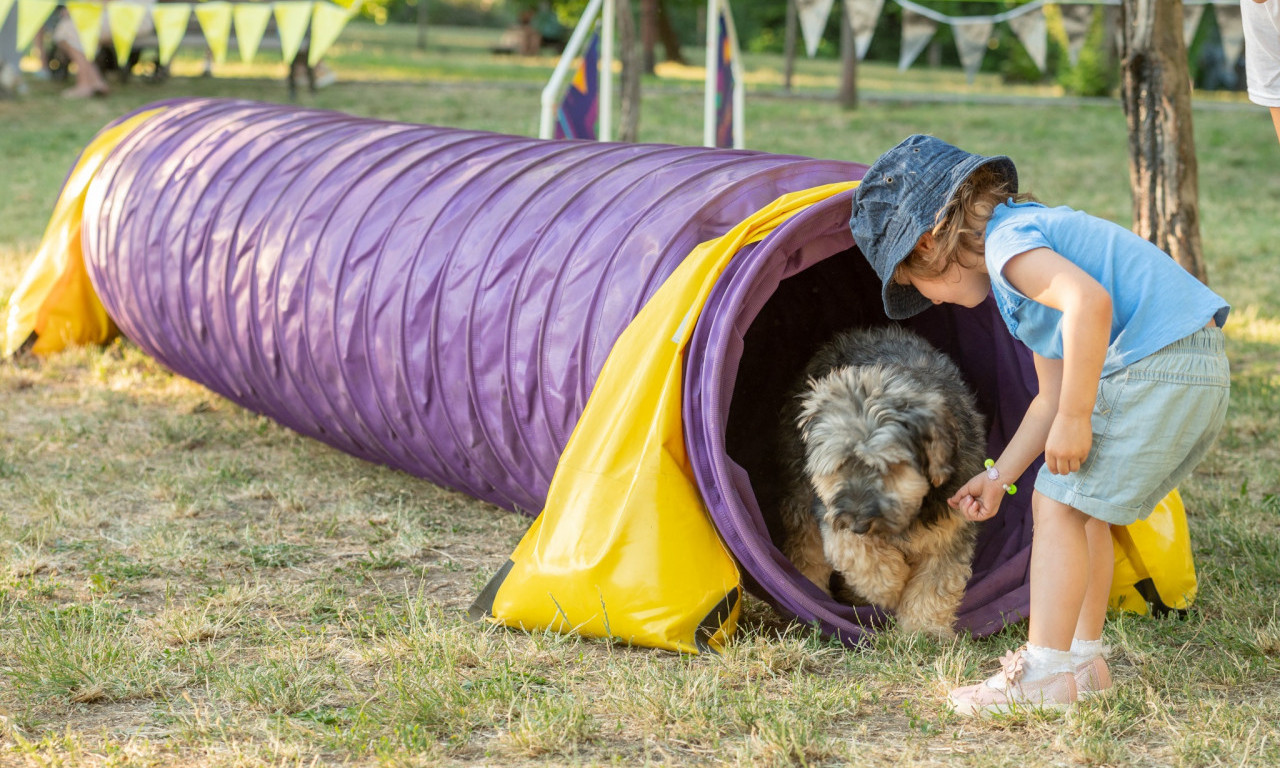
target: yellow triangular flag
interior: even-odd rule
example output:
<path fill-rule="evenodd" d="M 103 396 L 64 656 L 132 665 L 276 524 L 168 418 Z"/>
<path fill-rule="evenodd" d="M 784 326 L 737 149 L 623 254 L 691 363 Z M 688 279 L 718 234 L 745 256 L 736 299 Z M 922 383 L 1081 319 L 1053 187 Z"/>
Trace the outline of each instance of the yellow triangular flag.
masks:
<path fill-rule="evenodd" d="M 225 63 L 230 36 L 232 19 L 231 4 L 222 0 L 213 0 L 209 2 L 201 3 L 195 6 L 195 12 L 213 58 L 214 63 L 220 65 Z"/>
<path fill-rule="evenodd" d="M 328 2 L 315 2 L 311 23 L 311 36 L 308 55 L 308 65 L 314 68 L 323 56 L 340 35 L 350 17 L 347 10 Z"/>
<path fill-rule="evenodd" d="M 76 30 L 82 51 L 87 59 L 93 60 L 98 50 L 103 10 L 103 3 L 72 0 L 66 4 L 67 11 Z"/>
<path fill-rule="evenodd" d="M 111 33 L 111 38 L 116 52 L 117 60 L 123 66 L 128 60 L 140 25 L 147 12 L 147 7 L 140 4 L 117 0 L 106 5 L 106 12 Z"/>
<path fill-rule="evenodd" d="M 286 64 L 291 64 L 297 54 L 309 23 L 312 3 L 308 0 L 286 0 L 274 3 L 274 12 L 281 44 L 282 58 Z"/>
<path fill-rule="evenodd" d="M 30 45 L 35 36 L 58 5 L 57 0 L 19 0 L 18 5 L 18 20 L 17 51 L 23 51 Z"/>
<path fill-rule="evenodd" d="M 233 15 L 235 31 L 240 57 L 245 64 L 251 63 L 257 52 L 261 41 L 271 17 L 271 5 L 264 3 L 235 3 Z"/>
<path fill-rule="evenodd" d="M 184 38 L 189 21 L 191 6 L 187 4 L 169 3 L 162 3 L 152 6 L 151 10 L 158 42 L 158 63 L 163 66 L 167 66 Z"/>

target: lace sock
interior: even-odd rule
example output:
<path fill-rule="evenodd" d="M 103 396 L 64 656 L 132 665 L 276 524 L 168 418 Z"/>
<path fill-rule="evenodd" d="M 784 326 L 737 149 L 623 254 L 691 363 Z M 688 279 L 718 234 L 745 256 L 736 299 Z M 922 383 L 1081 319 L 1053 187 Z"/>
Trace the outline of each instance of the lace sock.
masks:
<path fill-rule="evenodd" d="M 1029 643 L 1026 646 L 1026 662 L 1022 682 L 1034 682 L 1060 673 L 1073 671 L 1072 652 L 1034 645 Z"/>
<path fill-rule="evenodd" d="M 1106 656 L 1111 649 L 1100 639 L 1096 640 L 1082 640 L 1076 637 L 1072 642 L 1071 650 L 1072 660 L 1076 666 L 1086 663 L 1099 656 Z"/>

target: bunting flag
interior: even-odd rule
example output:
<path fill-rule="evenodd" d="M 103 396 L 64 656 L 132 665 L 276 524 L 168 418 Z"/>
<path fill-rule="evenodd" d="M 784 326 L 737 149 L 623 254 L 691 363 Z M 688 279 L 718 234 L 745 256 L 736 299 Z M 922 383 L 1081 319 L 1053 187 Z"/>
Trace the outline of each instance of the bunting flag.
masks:
<path fill-rule="evenodd" d="M 58 5 L 57 0 L 22 0 L 18 5 L 17 51 L 23 51 L 30 45 L 35 36 Z"/>
<path fill-rule="evenodd" d="M 972 84 L 981 65 L 994 25 L 992 21 L 981 21 L 958 22 L 951 24 L 962 66 L 966 74 L 967 81 Z"/>
<path fill-rule="evenodd" d="M 1203 16 L 1205 5 L 1192 5 L 1184 4 L 1183 9 L 1183 24 L 1184 42 L 1186 46 L 1190 47 L 1193 42 L 1200 25 Z"/>
<path fill-rule="evenodd" d="M 833 0 L 792 0 L 796 4 L 801 31 L 808 57 L 812 59 L 816 54 L 833 5 Z"/>
<path fill-rule="evenodd" d="M 1047 23 L 1042 10 L 1033 12 L 1009 19 L 1009 24 L 1031 59 L 1041 73 L 1046 72 L 1047 62 Z"/>
<path fill-rule="evenodd" d="M 152 17 L 156 32 L 158 47 L 158 63 L 162 66 L 167 66 L 184 38 L 191 12 L 191 6 L 187 4 L 169 3 L 157 3 L 151 7 Z"/>
<path fill-rule="evenodd" d="M 1214 9 L 1215 17 L 1218 25 L 1226 63 L 1229 68 L 1234 68 L 1243 50 L 1244 38 L 1243 23 L 1241 10 L 1238 5 L 1228 6 L 1217 5 Z"/>
<path fill-rule="evenodd" d="M 194 11 L 207 43 L 214 63 L 220 65 L 225 63 L 229 44 L 232 20 L 231 4 L 225 0 L 208 0 L 210 1 L 197 4 Z"/>
<path fill-rule="evenodd" d="M 314 68 L 331 46 L 338 38 L 352 14 L 346 9 L 330 3 L 315 3 L 311 18 L 311 33 L 308 52 L 308 65 Z M 427 0 L 417 0 L 422 3 Z"/>
<path fill-rule="evenodd" d="M 1074 68 L 1078 63 L 1079 57 L 1085 43 L 1094 15 L 1094 5 L 1060 5 L 1061 17 L 1068 44 L 1068 55 L 1070 63 Z"/>
<path fill-rule="evenodd" d="M 106 5 L 106 13 L 110 30 L 112 43 L 116 53 L 117 61 L 122 62 L 128 62 L 140 25 L 147 14 L 147 7 L 138 3 L 124 2 L 112 2 Z"/>
<path fill-rule="evenodd" d="M 722 6 L 718 21 L 717 46 L 719 51 L 716 81 L 716 106 L 715 146 L 719 148 L 734 148 L 734 123 L 735 119 L 734 98 L 735 80 L 733 70 L 733 47 L 726 19 L 726 11 Z"/>
<path fill-rule="evenodd" d="M 902 19 L 902 41 L 900 50 L 899 71 L 907 70 L 932 39 L 937 30 L 938 22 L 933 19 L 916 12 L 904 8 Z"/>
<path fill-rule="evenodd" d="M 66 8 L 77 34 L 84 55 L 88 60 L 93 60 L 98 51 L 103 12 L 103 5 L 99 2 L 88 2 L 81 0 L 72 0 L 66 3 Z"/>
<path fill-rule="evenodd" d="M 856 57 L 860 60 L 864 58 L 871 42 L 876 24 L 883 8 L 884 0 L 843 0 L 846 4 L 848 22 L 854 36 Z"/>
<path fill-rule="evenodd" d="M 596 140 L 597 128 L 599 104 L 599 55 L 600 35 L 598 31 L 592 36 L 558 111 L 554 135 L 556 139 L 565 138 Z"/>
<path fill-rule="evenodd" d="M 281 44 L 282 59 L 287 64 L 291 64 L 299 51 L 310 20 L 312 3 L 308 0 L 288 0 L 274 3 L 274 13 Z"/>
<path fill-rule="evenodd" d="M 267 3 L 236 3 L 233 8 L 233 22 L 240 59 L 245 64 L 251 63 L 255 57 L 270 20 L 272 12 L 271 5 Z"/>

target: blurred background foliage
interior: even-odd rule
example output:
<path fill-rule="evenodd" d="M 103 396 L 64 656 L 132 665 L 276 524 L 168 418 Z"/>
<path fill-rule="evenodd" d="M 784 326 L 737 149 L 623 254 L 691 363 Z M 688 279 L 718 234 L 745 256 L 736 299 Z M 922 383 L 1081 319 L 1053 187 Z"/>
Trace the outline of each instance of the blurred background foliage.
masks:
<path fill-rule="evenodd" d="M 1056 83 L 1069 95 L 1094 96 L 1113 94 L 1118 86 L 1118 15 L 1096 12 L 1088 38 L 1076 64 L 1069 61 L 1066 36 L 1057 6 L 1051 3 L 1044 7 L 1049 30 L 1047 72 L 1039 71 L 1008 24 L 996 24 L 981 71 L 1000 74 L 1008 83 Z M 587 5 L 587 0 L 365 0 L 362 14 L 378 23 L 419 23 L 420 3 L 425 3 L 426 25 L 499 28 L 512 26 L 533 15 L 552 15 L 570 31 Z M 734 18 L 742 48 L 747 51 L 781 53 L 785 47 L 787 4 L 784 0 L 733 0 Z M 1197 87 L 1208 90 L 1243 88 L 1242 63 L 1227 66 L 1214 14 L 1206 12 L 1188 49 L 1191 72 Z M 656 3 L 660 22 L 682 47 L 700 48 L 705 38 L 705 0 L 631 0 L 637 14 L 644 2 Z M 893 63 L 898 62 L 903 11 L 893 0 L 886 0 L 867 55 L 868 60 Z M 1031 0 L 915 0 L 920 4 L 951 16 L 989 15 L 1022 6 Z M 960 67 L 951 27 L 941 23 L 931 44 L 912 67 Z M 838 58 L 841 14 L 838 0 L 829 17 L 816 57 Z M 659 46 L 658 57 L 671 57 L 670 49 Z M 798 55 L 805 55 L 797 32 Z"/>

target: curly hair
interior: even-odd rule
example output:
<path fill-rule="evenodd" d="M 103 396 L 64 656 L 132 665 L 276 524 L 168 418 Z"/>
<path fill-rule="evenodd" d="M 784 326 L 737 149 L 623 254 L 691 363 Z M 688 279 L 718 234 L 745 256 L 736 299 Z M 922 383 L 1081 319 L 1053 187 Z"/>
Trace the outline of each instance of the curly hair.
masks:
<path fill-rule="evenodd" d="M 985 234 L 986 226 L 996 206 L 1011 199 L 1017 202 L 1035 201 L 1034 196 L 1028 193 L 1016 193 L 1007 177 L 992 166 L 987 165 L 979 168 L 968 177 L 936 217 L 936 222 L 931 232 L 934 238 L 933 248 L 927 248 L 920 242 L 899 265 L 892 276 L 895 282 L 908 285 L 910 276 L 929 279 L 938 277 L 947 272 L 954 262 L 966 267 L 975 267 L 985 258 Z M 968 263 L 965 259 L 966 254 L 976 256 L 977 262 Z"/>

